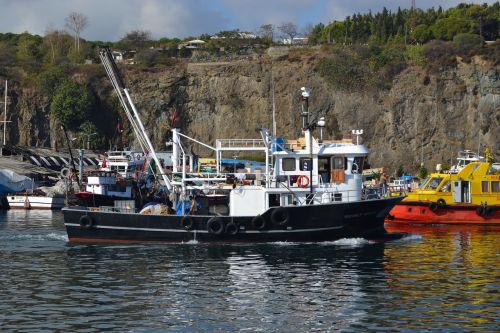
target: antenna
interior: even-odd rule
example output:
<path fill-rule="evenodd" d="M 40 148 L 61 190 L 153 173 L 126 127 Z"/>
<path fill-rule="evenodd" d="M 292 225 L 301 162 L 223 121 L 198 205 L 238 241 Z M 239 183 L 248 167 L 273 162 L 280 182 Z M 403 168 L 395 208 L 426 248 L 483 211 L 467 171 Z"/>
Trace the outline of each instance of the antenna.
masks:
<path fill-rule="evenodd" d="M 272 136 L 275 137 L 276 137 L 276 127 L 275 104 L 275 98 L 274 81 L 272 69 L 271 67 L 271 79 L 272 97 Z"/>
<path fill-rule="evenodd" d="M 361 128 L 360 130 L 352 130 L 352 134 L 355 135 L 356 135 L 356 145 L 359 145 L 359 138 L 363 133 L 364 132 Z"/>

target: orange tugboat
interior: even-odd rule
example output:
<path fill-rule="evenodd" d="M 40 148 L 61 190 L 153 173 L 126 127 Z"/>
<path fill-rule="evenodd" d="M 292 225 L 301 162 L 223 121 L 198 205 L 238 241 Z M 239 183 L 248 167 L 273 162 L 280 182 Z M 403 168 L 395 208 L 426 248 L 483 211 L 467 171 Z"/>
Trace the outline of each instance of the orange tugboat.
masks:
<path fill-rule="evenodd" d="M 440 171 L 433 173 L 421 183 L 420 188 L 411 192 L 391 210 L 386 220 L 386 224 L 399 225 L 458 224 L 473 225 L 500 225 L 500 163 L 493 163 L 488 151 L 485 158 L 476 155 L 470 151 L 459 152 L 458 163 L 445 173 Z"/>

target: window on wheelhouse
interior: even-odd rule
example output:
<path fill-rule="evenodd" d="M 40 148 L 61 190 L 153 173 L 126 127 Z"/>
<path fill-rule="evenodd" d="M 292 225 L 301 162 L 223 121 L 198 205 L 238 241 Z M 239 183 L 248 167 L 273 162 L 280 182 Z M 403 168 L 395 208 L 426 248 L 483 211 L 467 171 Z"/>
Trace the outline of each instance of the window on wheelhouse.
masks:
<path fill-rule="evenodd" d="M 451 184 L 449 180 L 447 181 L 443 184 L 439 190 L 439 192 L 450 192 L 451 188 Z"/>
<path fill-rule="evenodd" d="M 424 189 L 430 178 L 429 177 L 425 178 L 420 184 L 419 187 L 420 189 Z"/>
<path fill-rule="evenodd" d="M 345 180 L 345 170 L 347 167 L 347 158 L 342 156 L 333 156 L 332 159 L 331 180 L 332 182 L 337 183 L 343 183 Z"/>
<path fill-rule="evenodd" d="M 275 207 L 280 206 L 280 194 L 271 193 L 268 195 L 269 203 L 269 207 Z"/>
<path fill-rule="evenodd" d="M 425 189 L 434 190 L 436 190 L 439 185 L 443 179 L 442 177 L 435 177 L 431 178 L 427 185 L 426 184 Z"/>
<path fill-rule="evenodd" d="M 332 164 L 332 169 L 337 170 L 344 170 L 344 157 L 336 156 L 338 157 L 333 157 L 332 160 L 333 166 Z"/>
<path fill-rule="evenodd" d="M 295 158 L 283 158 L 282 161 L 282 171 L 295 171 L 296 169 L 296 162 Z"/>
<path fill-rule="evenodd" d="M 489 182 L 487 181 L 482 181 L 482 192 L 485 193 L 489 192 Z"/>
<path fill-rule="evenodd" d="M 312 165 L 311 161 L 309 157 L 303 157 L 301 158 L 300 159 L 300 164 L 299 162 L 300 170 L 303 171 L 309 171 L 312 169 Z"/>
<path fill-rule="evenodd" d="M 329 183 L 330 181 L 330 157 L 328 156 L 320 156 L 318 159 L 318 172 L 320 176 L 323 183 Z"/>

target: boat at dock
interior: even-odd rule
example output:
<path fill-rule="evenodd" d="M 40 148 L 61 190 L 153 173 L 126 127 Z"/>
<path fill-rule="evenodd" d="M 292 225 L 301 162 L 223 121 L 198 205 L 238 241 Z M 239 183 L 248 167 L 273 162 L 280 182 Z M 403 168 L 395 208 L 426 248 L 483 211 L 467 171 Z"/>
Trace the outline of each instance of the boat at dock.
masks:
<path fill-rule="evenodd" d="M 11 194 L 5 195 L 10 209 L 22 209 L 26 210 L 37 209 L 56 210 L 60 209 L 64 207 L 66 203 L 66 197 L 50 197 L 45 195 L 44 193 L 39 192 L 35 191 L 31 192 Z"/>
<path fill-rule="evenodd" d="M 363 238 L 376 240 L 400 238 L 402 234 L 388 234 L 384 228 L 384 219 L 391 208 L 403 197 L 393 197 L 363 200 L 362 170 L 369 150 L 357 140 L 329 141 L 318 140 L 312 135 L 315 128 L 324 126 L 324 120 L 312 121 L 308 109 L 309 89 L 301 88 L 303 127 L 302 136 L 296 140 L 287 140 L 271 135 L 267 129 L 259 129 L 260 138 L 242 139 L 217 139 L 214 146 L 201 142 L 182 133 L 176 128 L 172 128 L 172 173 L 167 175 L 158 159 L 129 94 L 119 77 L 109 49 L 105 48 L 100 54 L 102 62 L 109 76 L 126 114 L 138 138 L 155 162 L 160 184 L 169 194 L 169 202 L 165 205 L 151 206 L 139 211 L 133 207 L 125 207 L 115 200 L 115 207 L 89 207 L 75 206 L 63 208 L 64 221 L 69 241 L 90 243 L 109 242 L 288 242 L 306 242 L 329 241 L 345 238 Z M 236 152 L 263 154 L 264 165 L 251 173 L 242 169 L 232 173 L 222 169 L 223 155 Z M 215 173 L 194 173 L 188 147 L 197 144 L 214 151 L 216 163 Z"/>
<path fill-rule="evenodd" d="M 470 151 L 459 152 L 457 164 L 451 167 L 449 171 L 445 172 L 438 167 L 438 171 L 429 175 L 422 183 L 420 187 L 408 193 L 406 197 L 393 208 L 388 216 L 386 222 L 395 225 L 399 224 L 416 225 L 446 224 L 481 225 L 500 225 L 500 164 L 491 162 L 490 158 L 484 158 Z"/>

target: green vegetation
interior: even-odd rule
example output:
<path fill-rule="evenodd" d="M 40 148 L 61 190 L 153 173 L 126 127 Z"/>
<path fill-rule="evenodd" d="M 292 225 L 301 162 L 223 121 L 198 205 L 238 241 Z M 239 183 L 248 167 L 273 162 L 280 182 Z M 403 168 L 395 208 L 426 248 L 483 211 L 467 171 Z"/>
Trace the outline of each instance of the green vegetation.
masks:
<path fill-rule="evenodd" d="M 51 106 L 51 113 L 64 125 L 70 130 L 77 130 L 83 122 L 85 122 L 88 118 L 93 105 L 92 97 L 88 92 L 85 87 L 73 81 L 67 80 L 60 84 L 55 91 Z"/>

